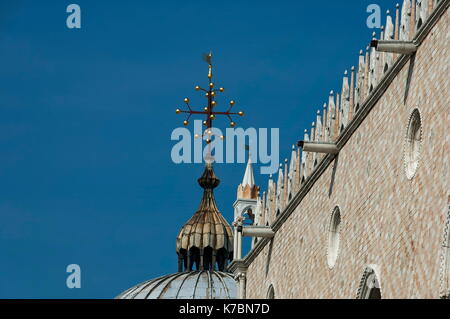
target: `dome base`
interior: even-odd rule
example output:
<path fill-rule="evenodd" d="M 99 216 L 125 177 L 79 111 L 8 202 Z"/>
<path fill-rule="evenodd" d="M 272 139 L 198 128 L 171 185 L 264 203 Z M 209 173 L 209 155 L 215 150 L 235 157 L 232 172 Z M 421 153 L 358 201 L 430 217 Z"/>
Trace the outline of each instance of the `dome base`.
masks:
<path fill-rule="evenodd" d="M 133 287 L 127 290 L 114 299 L 237 299 L 237 294 L 236 283 L 232 275 L 224 272 L 210 271 L 194 271 L 190 272 L 185 272 L 168 275 L 144 282 Z"/>

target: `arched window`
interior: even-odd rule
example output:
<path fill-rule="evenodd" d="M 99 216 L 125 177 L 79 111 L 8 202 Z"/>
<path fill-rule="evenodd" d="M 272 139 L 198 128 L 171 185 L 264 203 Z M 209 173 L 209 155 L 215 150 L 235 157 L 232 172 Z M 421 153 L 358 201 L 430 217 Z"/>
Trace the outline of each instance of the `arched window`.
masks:
<path fill-rule="evenodd" d="M 360 286 L 358 290 L 357 299 L 381 299 L 381 289 L 379 277 L 378 272 L 378 267 L 375 265 L 370 265 L 366 267 L 360 283 Z"/>
<path fill-rule="evenodd" d="M 203 270 L 214 270 L 213 257 L 213 248 L 209 247 L 204 248 L 203 253 Z"/>
<path fill-rule="evenodd" d="M 187 271 L 188 267 L 188 261 L 187 254 L 187 250 L 181 248 L 178 254 L 178 271 L 180 272 Z"/>
<path fill-rule="evenodd" d="M 246 212 L 242 215 L 245 217 L 246 223 L 248 225 L 253 225 L 255 222 L 255 216 L 252 210 L 252 208 L 248 208 L 244 211 Z"/>
<path fill-rule="evenodd" d="M 221 272 L 225 271 L 226 265 L 227 267 L 228 254 L 226 249 L 224 248 L 222 248 L 217 251 L 216 259 L 218 272 L 219 271 L 221 271 Z M 214 265 L 213 266 L 214 268 Z"/>
<path fill-rule="evenodd" d="M 270 285 L 267 293 L 267 298 L 265 299 L 275 299 L 275 293 L 273 285 Z"/>
<path fill-rule="evenodd" d="M 450 299 L 450 203 L 449 201 L 446 222 L 444 232 L 444 238 L 442 246 L 441 255 L 441 271 L 440 269 L 441 275 L 441 288 L 440 294 L 441 298 L 446 299 Z"/>
<path fill-rule="evenodd" d="M 339 253 L 340 235 L 341 217 L 340 210 L 338 206 L 336 206 L 333 211 L 331 217 L 329 225 L 328 247 L 327 256 L 328 265 L 331 269 L 334 267 Z"/>
<path fill-rule="evenodd" d="M 188 254 L 188 271 L 193 271 L 195 266 L 195 270 L 199 270 L 200 268 L 200 251 L 197 247 L 193 247 L 189 249 Z"/>

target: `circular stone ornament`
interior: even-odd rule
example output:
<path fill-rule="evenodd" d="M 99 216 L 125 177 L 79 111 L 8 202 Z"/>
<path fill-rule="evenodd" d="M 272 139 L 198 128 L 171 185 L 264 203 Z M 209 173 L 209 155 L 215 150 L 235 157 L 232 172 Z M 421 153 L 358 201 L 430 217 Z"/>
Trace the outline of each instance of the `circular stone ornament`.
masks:
<path fill-rule="evenodd" d="M 327 259 L 328 265 L 330 269 L 334 268 L 339 252 L 340 239 L 341 217 L 340 210 L 337 205 L 333 210 L 330 221 L 329 228 L 328 242 Z"/>
<path fill-rule="evenodd" d="M 422 146 L 422 126 L 420 113 L 417 108 L 413 110 L 410 116 L 407 128 L 405 141 L 404 148 L 404 164 L 406 177 L 411 180 L 415 177 L 419 164 Z"/>

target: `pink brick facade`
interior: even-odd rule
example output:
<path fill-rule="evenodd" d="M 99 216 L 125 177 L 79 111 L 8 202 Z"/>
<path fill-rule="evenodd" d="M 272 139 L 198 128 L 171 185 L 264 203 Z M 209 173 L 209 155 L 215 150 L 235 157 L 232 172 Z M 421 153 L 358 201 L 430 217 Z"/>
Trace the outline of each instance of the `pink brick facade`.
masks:
<path fill-rule="evenodd" d="M 382 298 L 439 298 L 446 277 L 442 259 L 444 234 L 447 220 L 450 191 L 450 147 L 449 44 L 449 16 L 448 6 L 420 45 L 415 56 L 403 65 L 370 111 L 342 148 L 337 158 L 332 161 L 302 198 L 289 216 L 276 231 L 275 237 L 254 258 L 248 259 L 246 298 L 266 298 L 269 287 L 273 285 L 276 298 L 356 298 L 365 268 L 371 264 L 377 265 Z M 422 127 L 422 138 L 419 166 L 413 180 L 407 180 L 404 167 L 404 147 L 408 121 L 412 112 L 416 107 L 420 112 Z M 333 208 L 340 207 L 341 219 L 339 252 L 334 268 L 330 269 L 327 262 L 327 252 L 330 220 Z"/>

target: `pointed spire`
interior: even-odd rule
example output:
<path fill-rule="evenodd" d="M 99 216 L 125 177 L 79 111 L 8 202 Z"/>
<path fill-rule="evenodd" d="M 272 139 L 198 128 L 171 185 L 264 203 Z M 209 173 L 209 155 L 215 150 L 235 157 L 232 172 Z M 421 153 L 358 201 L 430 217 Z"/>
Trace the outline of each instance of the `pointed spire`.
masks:
<path fill-rule="evenodd" d="M 322 118 L 320 114 L 320 110 L 317 111 L 316 122 L 315 137 L 315 141 L 318 142 L 322 141 Z"/>
<path fill-rule="evenodd" d="M 361 104 L 363 103 L 364 93 L 365 69 L 365 60 L 363 50 L 360 50 L 359 60 L 358 65 L 358 72 L 356 78 L 356 84 L 354 100 L 354 114 L 356 114 L 357 113 L 359 109 Z"/>
<path fill-rule="evenodd" d="M 429 2 L 433 1 L 431 0 L 417 0 L 416 15 L 416 22 L 415 31 L 418 31 L 423 24 L 427 19 L 429 15 L 428 11 L 429 7 Z"/>
<path fill-rule="evenodd" d="M 401 11 L 400 32 L 400 40 L 404 41 L 408 41 L 410 38 L 410 30 L 411 10 L 411 0 L 403 0 L 402 10 Z"/>
<path fill-rule="evenodd" d="M 395 35 L 395 27 L 389 10 L 387 10 L 386 15 L 386 25 L 384 37 L 385 40 L 393 40 Z"/>
<path fill-rule="evenodd" d="M 285 159 L 285 165 L 284 169 L 285 173 L 284 184 L 284 190 L 282 206 L 283 208 L 286 207 L 288 200 L 288 192 L 289 180 L 288 163 L 288 159 Z"/>
<path fill-rule="evenodd" d="M 368 94 L 370 94 L 377 84 L 377 63 L 378 59 L 377 58 L 378 54 L 375 47 L 371 47 L 370 58 L 370 63 L 369 82 L 369 90 Z M 373 35 L 373 39 L 376 39 L 376 34 L 374 31 Z"/>
<path fill-rule="evenodd" d="M 361 103 L 364 101 L 365 101 L 369 94 L 370 80 L 370 60 L 369 49 L 368 47 L 366 48 L 365 57 L 364 77 L 363 93 Z"/>
<path fill-rule="evenodd" d="M 302 154 L 301 159 L 302 164 L 306 164 L 307 159 L 307 155 L 308 153 L 302 150 Z M 306 128 L 304 131 L 304 138 L 303 138 L 305 142 L 308 141 L 309 141 L 309 136 L 307 132 L 308 132 Z"/>
<path fill-rule="evenodd" d="M 308 160 L 309 154 L 303 150 L 302 151 L 301 159 L 302 165 L 302 173 L 301 180 L 306 180 L 308 176 L 309 171 L 308 164 L 309 161 Z M 306 128 L 304 131 L 304 141 L 309 141 L 309 137 Z"/>
<path fill-rule="evenodd" d="M 384 40 L 394 40 L 395 36 L 395 28 L 394 24 L 390 15 L 390 11 L 388 10 L 386 14 L 387 14 L 386 21 L 386 29 L 385 31 Z M 393 53 L 388 53 L 386 52 L 382 55 L 384 55 L 383 62 L 383 73 L 384 73 L 392 66 L 394 57 Z"/>
<path fill-rule="evenodd" d="M 243 180 L 241 185 L 245 187 L 245 186 L 249 185 L 247 186 L 253 187 L 255 184 L 253 170 L 251 156 L 249 156 L 249 157 Z"/>
<path fill-rule="evenodd" d="M 277 186 L 273 179 L 273 177 L 271 173 L 269 180 L 268 189 L 268 205 L 267 203 L 268 208 L 268 212 L 266 216 L 266 219 L 270 224 L 274 219 L 276 207 L 276 202 Z"/>
<path fill-rule="evenodd" d="M 334 129 L 334 141 L 338 141 L 337 140 L 340 135 L 340 123 L 341 119 L 340 104 L 340 97 L 339 93 L 336 93 L 336 114 L 334 124 L 335 122 Z"/>
<path fill-rule="evenodd" d="M 277 187 L 277 194 L 281 194 L 282 193 L 282 189 L 284 186 L 284 181 L 283 168 L 283 164 L 280 163 L 278 174 Z"/>
<path fill-rule="evenodd" d="M 283 165 L 284 164 L 280 163 L 280 167 L 278 173 L 278 178 L 276 188 L 276 216 L 277 216 L 282 212 L 284 205 L 283 206 L 284 200 L 284 192 L 285 194 L 284 182 Z"/>
<path fill-rule="evenodd" d="M 255 182 L 251 157 L 250 155 L 248 161 L 242 182 L 238 187 L 237 196 L 238 199 L 257 199 L 259 196 L 259 192 L 260 188 L 255 184 Z"/>
<path fill-rule="evenodd" d="M 432 0 L 428 0 L 428 16 L 430 16 L 433 10 L 433 3 L 436 1 Z"/>
<path fill-rule="evenodd" d="M 316 153 L 311 153 L 307 158 L 308 160 L 307 165 L 306 163 L 307 167 L 308 174 L 314 170 L 314 166 L 313 166 L 315 158 Z M 316 141 L 316 135 L 315 122 L 312 122 L 312 126 L 310 132 L 310 139 L 312 142 Z"/>
<path fill-rule="evenodd" d="M 330 141 L 330 142 L 334 140 L 334 120 L 336 112 L 336 107 L 334 97 L 334 91 L 332 90 L 329 95 L 328 104 L 328 112 L 327 123 L 329 139 L 327 140 Z"/>
<path fill-rule="evenodd" d="M 412 0 L 411 7 L 410 21 L 409 32 L 410 39 L 413 39 L 416 29 L 416 0 Z"/>
<path fill-rule="evenodd" d="M 350 91 L 348 75 L 347 69 L 344 73 L 342 84 L 341 102 L 340 107 L 341 112 L 340 115 L 341 117 L 339 130 L 341 131 L 347 126 L 348 122 L 348 118 L 350 99 Z"/>
<path fill-rule="evenodd" d="M 348 122 L 352 121 L 354 110 L 355 82 L 355 68 L 353 65 L 351 68 L 350 87 L 349 105 Z"/>
<path fill-rule="evenodd" d="M 329 114 L 328 121 L 328 125 L 330 126 L 331 117 L 334 115 L 335 115 L 335 109 L 336 107 L 334 99 L 334 90 L 330 91 L 328 103 L 328 116 Z"/>
<path fill-rule="evenodd" d="M 323 124 L 322 133 L 322 141 L 327 142 L 329 141 L 329 132 L 327 124 L 327 105 L 325 102 L 323 106 L 322 119 L 322 126 Z"/>
<path fill-rule="evenodd" d="M 262 221 L 263 221 L 263 214 L 264 216 L 263 207 L 263 203 L 260 197 L 259 199 L 258 197 L 255 212 L 255 220 L 254 225 L 256 226 L 260 226 Z"/>
<path fill-rule="evenodd" d="M 295 174 L 297 171 L 297 154 L 296 149 L 294 144 L 292 147 L 290 164 L 289 169 L 289 175 L 290 179 L 294 179 L 295 178 Z"/>
<path fill-rule="evenodd" d="M 261 226 L 265 226 L 267 218 L 266 219 L 267 207 L 267 192 L 263 192 L 261 200 L 261 210 L 259 224 Z"/>
<path fill-rule="evenodd" d="M 395 17 L 394 38 L 395 40 L 399 40 L 400 16 L 400 6 L 397 2 L 396 6 Z"/>

